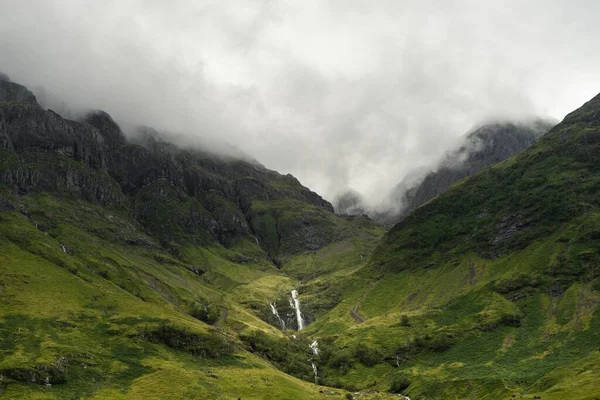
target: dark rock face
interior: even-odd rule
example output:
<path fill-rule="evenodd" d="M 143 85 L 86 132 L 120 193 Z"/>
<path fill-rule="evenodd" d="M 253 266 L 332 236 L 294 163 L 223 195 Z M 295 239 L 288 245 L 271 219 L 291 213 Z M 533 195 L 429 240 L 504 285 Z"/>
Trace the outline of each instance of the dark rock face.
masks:
<path fill-rule="evenodd" d="M 439 195 L 456 182 L 466 177 L 474 175 L 485 168 L 496 163 L 503 161 L 523 151 L 533 144 L 541 136 L 552 128 L 553 123 L 539 120 L 529 126 L 510 123 L 501 123 L 485 125 L 474 131 L 466 137 L 466 143 L 453 153 L 448 154 L 438 170 L 429 173 L 416 185 L 412 187 L 404 181 L 398 184 L 392 195 L 394 204 L 401 204 L 402 209 L 399 214 L 384 216 L 384 222 L 391 224 L 396 223 L 418 207 Z"/>
<path fill-rule="evenodd" d="M 0 107 L 0 121 L 2 121 L 2 131 L 10 138 L 14 150 L 18 153 L 30 152 L 47 153 L 60 153 L 76 161 L 80 161 L 92 168 L 105 170 L 107 165 L 106 150 L 103 139 L 99 132 L 88 125 L 62 119 L 59 115 L 51 111 L 46 111 L 36 106 L 16 104 L 11 104 Z"/>
<path fill-rule="evenodd" d="M 6 376 L 5 377 L 21 382 L 33 384 L 44 385 L 48 387 L 54 384 L 66 383 L 67 379 L 68 366 L 69 362 L 68 359 L 64 357 L 60 357 L 52 364 L 41 364 L 34 367 L 26 368 L 16 368 L 0 370 L 0 377 Z"/>
<path fill-rule="evenodd" d="M 37 103 L 31 92 L 19 85 L 0 80 L 0 96 L 4 102 L 0 102 L 0 149 L 3 161 L 0 173 L 0 182 L 13 187 L 19 193 L 26 193 L 32 190 L 43 191 L 64 191 L 78 195 L 85 199 L 103 204 L 118 203 L 123 200 L 123 196 L 107 174 L 107 153 L 102 135 L 90 125 L 64 119 L 52 111 L 43 110 Z"/>
<path fill-rule="evenodd" d="M 15 83 L 10 82 L 7 75 L 0 73 L 0 103 L 6 103 L 13 102 L 35 106 L 39 106 L 39 105 L 33 93 L 23 86 Z"/>
<path fill-rule="evenodd" d="M 254 161 L 248 161 L 195 150 L 185 150 L 160 139 L 161 134 L 150 128 L 144 128 L 135 142 L 128 142 L 119 127 L 107 113 L 98 110 L 87 115 L 80 121 L 71 121 L 50 110 L 45 110 L 38 105 L 33 94 L 23 86 L 0 80 L 0 183 L 8 185 L 21 194 L 36 191 L 59 191 L 101 204 L 111 204 L 125 208 L 157 238 L 165 243 L 178 239 L 199 243 L 215 241 L 227 246 L 244 237 L 260 243 L 273 260 L 278 253 L 288 253 L 319 248 L 335 238 L 327 215 L 334 211 L 331 204 L 302 185 L 292 176 L 271 171 Z M 252 207 L 257 203 L 273 205 L 258 213 Z M 267 223 L 262 223 L 261 215 L 265 216 Z"/>
<path fill-rule="evenodd" d="M 109 150 L 115 150 L 124 145 L 126 141 L 123 133 L 120 128 L 108 114 L 102 111 L 97 111 L 88 114 L 82 121 L 97 129 L 101 134 L 108 149 Z"/>

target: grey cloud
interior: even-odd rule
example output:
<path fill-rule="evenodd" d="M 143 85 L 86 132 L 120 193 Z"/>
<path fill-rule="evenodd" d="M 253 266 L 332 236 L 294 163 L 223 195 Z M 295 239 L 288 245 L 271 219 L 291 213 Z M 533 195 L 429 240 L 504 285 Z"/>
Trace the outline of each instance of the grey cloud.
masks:
<path fill-rule="evenodd" d="M 304 183 L 330 199 L 348 187 L 360 192 L 370 204 L 377 204 L 405 175 L 434 166 L 465 132 L 478 122 L 492 118 L 523 118 L 535 114 L 559 118 L 600 91 L 597 17 L 600 13 L 600 4 L 593 1 L 542 0 L 489 2 L 475 0 L 435 1 L 303 1 L 281 0 L 224 1 L 94 0 L 86 1 L 0 0 L 0 68 L 14 80 L 36 89 L 49 106 L 66 113 L 89 108 L 104 109 L 123 125 L 142 124 L 181 134 L 183 144 L 227 142 L 250 154 L 267 167 L 297 176 Z"/>

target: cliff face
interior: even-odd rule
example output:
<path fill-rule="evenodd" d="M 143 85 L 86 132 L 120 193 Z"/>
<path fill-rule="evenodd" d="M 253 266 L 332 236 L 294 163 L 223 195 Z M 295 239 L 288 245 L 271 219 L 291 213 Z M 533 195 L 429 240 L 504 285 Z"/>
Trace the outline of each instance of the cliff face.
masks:
<path fill-rule="evenodd" d="M 180 239 L 196 243 L 215 240 L 226 246 L 243 239 L 258 240 L 271 257 L 323 246 L 328 243 L 335 226 L 332 205 L 317 194 L 302 186 L 296 178 L 269 170 L 258 163 L 200 151 L 183 149 L 160 139 L 161 134 L 147 127 L 134 143 L 126 139 L 120 128 L 108 114 L 100 111 L 91 113 L 79 121 L 66 120 L 52 110 L 45 110 L 38 104 L 34 95 L 23 86 L 0 79 L 0 181 L 21 194 L 44 191 L 55 191 L 105 205 L 129 209 L 133 216 L 152 234 L 165 243 Z"/>

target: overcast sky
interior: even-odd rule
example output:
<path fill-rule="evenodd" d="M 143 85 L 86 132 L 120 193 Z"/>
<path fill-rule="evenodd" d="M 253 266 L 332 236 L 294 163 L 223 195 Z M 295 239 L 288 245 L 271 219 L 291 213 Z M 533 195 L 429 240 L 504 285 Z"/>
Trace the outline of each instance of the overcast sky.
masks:
<path fill-rule="evenodd" d="M 413 168 L 432 164 L 467 130 L 486 118 L 522 118 L 534 114 L 560 119 L 600 91 L 600 2 L 589 0 L 441 0 L 437 1 L 367 0 L 271 0 L 259 1 L 145 0 L 0 0 L 0 68 L 15 81 L 31 86 L 40 85 L 72 106 L 104 109 L 116 119 L 231 142 L 270 168 L 297 176 L 302 183 L 331 200 L 337 192 L 352 187 L 374 203 Z"/>

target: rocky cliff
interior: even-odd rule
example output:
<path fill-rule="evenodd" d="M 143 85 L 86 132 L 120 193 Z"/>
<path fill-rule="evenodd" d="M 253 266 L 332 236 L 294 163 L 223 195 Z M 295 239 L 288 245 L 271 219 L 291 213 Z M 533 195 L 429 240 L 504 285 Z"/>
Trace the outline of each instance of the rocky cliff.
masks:
<path fill-rule="evenodd" d="M 44 191 L 59 192 L 66 196 L 74 196 L 103 205 L 125 208 L 153 235 L 165 243 L 178 239 L 194 243 L 216 242 L 228 246 L 241 240 L 257 241 L 274 261 L 278 256 L 321 247 L 329 242 L 336 232 L 332 205 L 317 194 L 304 187 L 291 175 L 282 175 L 255 162 L 198 150 L 183 149 L 162 139 L 160 133 L 150 128 L 142 128 L 134 140 L 128 140 L 119 127 L 107 113 L 100 111 L 90 113 L 79 121 L 67 120 L 54 112 L 40 107 L 34 95 L 23 86 L 3 79 L 0 83 L 0 182 L 10 186 L 14 192 L 21 194 Z"/>

